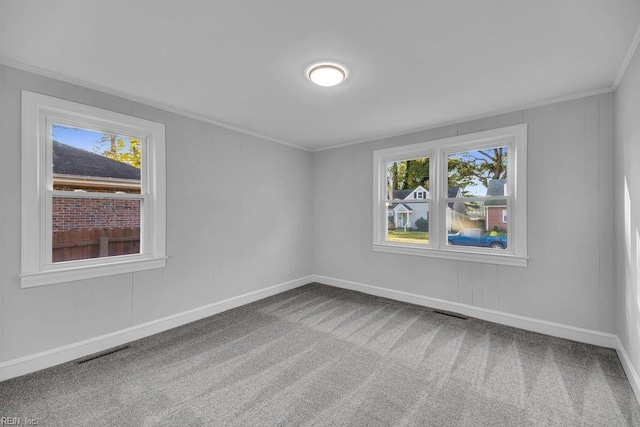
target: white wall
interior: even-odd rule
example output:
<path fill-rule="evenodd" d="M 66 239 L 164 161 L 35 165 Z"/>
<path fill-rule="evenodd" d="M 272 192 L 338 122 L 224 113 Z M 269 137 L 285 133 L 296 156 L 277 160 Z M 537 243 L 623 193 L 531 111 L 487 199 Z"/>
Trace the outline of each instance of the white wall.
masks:
<path fill-rule="evenodd" d="M 614 331 L 613 290 L 613 156 L 613 94 L 609 93 L 382 140 L 316 152 L 313 157 L 314 175 L 314 274 L 436 298 L 572 326 L 610 333 Z M 372 152 L 377 149 L 420 142 L 512 125 L 528 122 L 528 232 L 530 261 L 528 268 L 512 267 L 384 253 L 372 251 Z"/>
<path fill-rule="evenodd" d="M 312 267 L 311 226 L 312 154 L 99 92 L 12 68 L 0 66 L 0 196 L 0 363 L 105 334 L 309 275 Z M 26 289 L 19 288 L 20 244 L 20 94 L 21 88 L 164 123 L 166 127 L 167 162 L 167 252 L 170 257 L 164 269 Z"/>
<path fill-rule="evenodd" d="M 615 330 L 636 372 L 640 372 L 640 204 L 640 53 L 636 52 L 614 96 L 615 126 L 614 170 L 615 224 Z"/>

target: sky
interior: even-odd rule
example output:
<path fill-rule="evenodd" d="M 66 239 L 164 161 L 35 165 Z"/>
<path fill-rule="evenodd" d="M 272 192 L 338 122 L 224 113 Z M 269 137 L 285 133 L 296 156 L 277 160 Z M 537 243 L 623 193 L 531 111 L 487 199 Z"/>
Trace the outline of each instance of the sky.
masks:
<path fill-rule="evenodd" d="M 469 185 L 463 189 L 469 193 L 469 196 L 487 196 L 487 189 L 478 179 L 474 179 L 474 184 Z M 467 151 L 453 154 L 448 156 L 450 158 L 459 158 L 468 157 L 485 158 L 477 151 Z M 506 147 L 502 147 L 506 157 L 508 154 L 508 147 L 504 146 Z M 487 149 L 486 151 L 491 149 Z"/>
<path fill-rule="evenodd" d="M 100 132 L 76 128 L 53 124 L 53 139 L 58 142 L 65 144 L 91 152 L 101 152 L 108 149 L 110 147 L 106 144 L 100 149 L 99 143 L 104 134 Z M 125 151 L 128 151 L 130 142 L 128 137 L 118 135 L 118 138 L 122 138 L 126 144 Z"/>

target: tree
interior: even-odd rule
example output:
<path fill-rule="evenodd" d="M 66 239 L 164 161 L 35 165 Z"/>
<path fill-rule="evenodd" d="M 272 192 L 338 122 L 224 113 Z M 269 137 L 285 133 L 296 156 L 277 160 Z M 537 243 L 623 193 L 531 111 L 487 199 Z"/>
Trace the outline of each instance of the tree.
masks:
<path fill-rule="evenodd" d="M 390 189 L 392 190 L 413 189 L 421 185 L 427 189 L 429 185 L 429 158 L 419 158 L 403 161 L 399 161 L 388 164 L 387 171 Z"/>
<path fill-rule="evenodd" d="M 413 189 L 420 185 L 426 188 L 429 186 L 429 158 L 418 158 L 420 159 L 407 160 L 405 183 L 407 189 Z"/>
<path fill-rule="evenodd" d="M 137 168 L 141 168 L 141 140 L 133 137 L 128 138 L 129 144 L 120 136 L 108 134 L 104 134 L 101 139 L 96 145 L 94 149 L 94 152 L 103 156 L 120 162 L 125 163 Z M 108 144 L 110 149 L 106 150 L 103 150 L 104 146 Z"/>
<path fill-rule="evenodd" d="M 507 147 L 470 151 L 459 153 L 448 158 L 448 186 L 461 188 L 464 195 L 467 187 L 480 184 L 487 188 L 490 180 L 497 179 L 505 179 L 507 175 Z M 390 192 L 394 190 L 413 189 L 420 185 L 429 189 L 429 158 L 424 158 L 413 159 L 388 163 L 387 171 L 388 183 Z"/>
<path fill-rule="evenodd" d="M 507 151 L 506 147 L 500 147 L 491 149 L 471 151 L 465 152 L 456 157 L 449 157 L 448 162 L 448 185 L 451 187 L 458 187 L 462 189 L 474 184 L 481 183 L 484 187 L 488 188 L 489 181 L 495 179 L 505 179 L 507 176 Z"/>

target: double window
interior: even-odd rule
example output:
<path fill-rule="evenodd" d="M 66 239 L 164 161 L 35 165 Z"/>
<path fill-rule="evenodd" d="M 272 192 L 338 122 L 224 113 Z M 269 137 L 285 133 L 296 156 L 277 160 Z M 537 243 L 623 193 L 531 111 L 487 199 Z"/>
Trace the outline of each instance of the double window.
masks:
<path fill-rule="evenodd" d="M 164 167 L 164 125 L 149 121 L 23 90 L 22 106 L 22 262 L 21 287 L 27 287 L 136 271 L 165 266 L 165 190 Z"/>
<path fill-rule="evenodd" d="M 381 251 L 520 266 L 526 266 L 526 147 L 527 125 L 515 126 L 405 146 L 374 151 L 374 250 Z"/>

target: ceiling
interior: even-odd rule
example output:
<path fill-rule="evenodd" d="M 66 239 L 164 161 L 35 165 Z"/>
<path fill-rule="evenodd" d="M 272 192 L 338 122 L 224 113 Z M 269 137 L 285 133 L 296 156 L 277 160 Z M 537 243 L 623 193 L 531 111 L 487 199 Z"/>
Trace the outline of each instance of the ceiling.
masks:
<path fill-rule="evenodd" d="M 199 116 L 275 140 L 315 150 L 349 142 L 369 140 L 553 99 L 612 89 L 633 43 L 640 21 L 640 2 L 636 0 L 425 0 L 402 1 L 354 0 L 234 0 L 135 1 L 109 0 L 0 0 L 0 58 L 4 63 L 44 70 L 54 75 L 117 92 Z M 305 76 L 306 67 L 322 59 L 345 64 L 349 75 L 344 84 L 331 88 L 315 87 Z"/>

